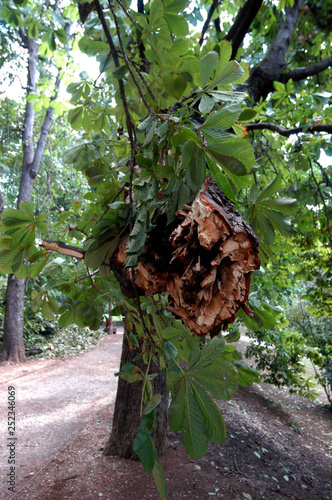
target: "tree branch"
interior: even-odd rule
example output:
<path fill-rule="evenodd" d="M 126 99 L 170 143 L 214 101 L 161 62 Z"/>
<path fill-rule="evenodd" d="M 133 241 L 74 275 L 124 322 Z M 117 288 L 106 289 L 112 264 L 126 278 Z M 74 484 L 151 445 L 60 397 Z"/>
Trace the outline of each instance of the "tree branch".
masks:
<path fill-rule="evenodd" d="M 300 12 L 304 0 L 295 0 L 293 7 L 289 8 L 285 8 L 285 17 L 282 17 L 279 26 L 278 34 L 272 43 L 268 52 L 259 65 L 253 69 L 247 83 L 244 87 L 248 90 L 251 97 L 257 102 L 262 98 L 265 99 L 269 93 L 273 90 L 273 81 L 279 81 L 281 73 L 285 66 L 285 58 Z"/>
<path fill-rule="evenodd" d="M 291 79 L 294 81 L 299 81 L 311 76 L 318 74 L 328 68 L 332 66 L 332 56 L 331 56 L 309 67 L 292 70 L 286 73 L 282 73 L 280 76 L 279 81 L 283 83 L 287 82 Z"/>
<path fill-rule="evenodd" d="M 232 54 L 231 58 L 234 59 L 238 50 L 242 43 L 244 38 L 247 33 L 263 2 L 263 0 L 247 0 L 243 7 L 240 8 L 236 18 L 233 25 L 228 33 L 225 38 L 227 40 L 232 42 Z"/>
<path fill-rule="evenodd" d="M 54 93 L 50 100 L 50 106 L 48 107 L 42 127 L 32 163 L 30 167 L 30 174 L 33 178 L 37 175 L 38 169 L 40 164 L 44 149 L 46 140 L 50 129 L 54 114 L 54 108 L 51 104 L 57 99 L 59 93 L 61 78 L 61 71 L 62 70 L 58 69 L 58 73 L 55 81 L 54 88 Z"/>
<path fill-rule="evenodd" d="M 289 137 L 294 134 L 305 133 L 310 133 L 312 134 L 318 132 L 324 132 L 332 134 L 332 124 L 321 124 L 310 126 L 301 126 L 290 129 L 285 128 L 277 124 L 273 123 L 268 123 L 260 122 L 246 125 L 247 131 L 255 130 L 259 130 L 266 129 L 275 132 L 285 137 Z"/>
<path fill-rule="evenodd" d="M 203 26 L 202 31 L 201 37 L 199 42 L 200 46 L 202 46 L 204 39 L 205 34 L 208 28 L 213 14 L 219 3 L 219 1 L 223 1 L 221 0 L 213 0 L 212 6 L 211 4 L 207 17 L 207 18 Z"/>
<path fill-rule="evenodd" d="M 53 241 L 43 240 L 41 244 L 39 246 L 46 249 L 47 250 L 56 251 L 59 253 L 81 259 L 83 259 L 85 254 L 85 250 L 84 249 L 68 245 L 60 241 Z"/>

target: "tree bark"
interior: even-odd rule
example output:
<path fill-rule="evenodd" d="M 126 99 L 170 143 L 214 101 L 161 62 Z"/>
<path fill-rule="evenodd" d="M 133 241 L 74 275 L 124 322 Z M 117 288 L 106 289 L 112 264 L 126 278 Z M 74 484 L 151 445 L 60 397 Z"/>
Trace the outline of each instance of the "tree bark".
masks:
<path fill-rule="evenodd" d="M 257 102 L 262 98 L 265 99 L 269 93 L 273 90 L 273 81 L 279 81 L 281 74 L 285 67 L 285 58 L 296 24 L 303 2 L 303 0 L 295 0 L 294 7 L 285 9 L 285 18 L 281 19 L 278 33 L 267 54 L 260 64 L 253 69 L 245 86 L 252 98 Z"/>
<path fill-rule="evenodd" d="M 225 39 L 232 42 L 232 53 L 231 58 L 234 59 L 238 50 L 242 44 L 243 40 L 245 36 L 248 32 L 251 24 L 256 16 L 264 0 L 247 0 L 244 6 L 240 8 L 237 16 L 232 27 L 226 36 Z"/>
<path fill-rule="evenodd" d="M 113 420 L 112 431 L 109 439 L 104 449 L 103 454 L 107 456 L 114 455 L 124 458 L 139 460 L 136 454 L 133 450 L 133 442 L 138 432 L 141 423 L 140 412 L 142 386 L 141 382 L 129 383 L 119 377 Z M 165 374 L 158 369 L 155 365 L 151 370 L 154 373 L 158 373 L 158 375 L 152 382 L 154 393 L 164 394 L 161 404 L 156 409 L 156 415 L 157 423 L 152 435 L 154 439 L 158 455 L 162 456 L 165 452 L 167 444 L 166 432 L 167 434 L 168 396 L 165 394 L 166 390 L 166 383 Z M 136 349 L 130 350 L 126 337 L 124 335 L 120 368 L 125 363 L 132 363 L 134 358 L 138 353 Z M 146 366 L 141 359 L 133 363 L 144 371 L 146 370 Z"/>
<path fill-rule="evenodd" d="M 23 340 L 23 328 L 24 306 L 24 280 L 19 279 L 13 275 L 9 275 L 7 284 L 4 326 L 4 330 L 3 347 L 1 355 L 1 361 L 9 361 L 13 363 L 20 363 L 25 361 L 25 354 Z"/>

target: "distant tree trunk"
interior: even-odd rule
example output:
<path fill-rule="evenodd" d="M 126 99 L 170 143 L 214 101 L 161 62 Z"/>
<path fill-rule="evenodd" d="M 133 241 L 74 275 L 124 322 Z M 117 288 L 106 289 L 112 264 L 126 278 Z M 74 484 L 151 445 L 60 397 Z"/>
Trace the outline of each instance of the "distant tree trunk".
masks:
<path fill-rule="evenodd" d="M 1 215 L 1 214 L 4 208 L 4 197 L 1 191 L 0 192 L 0 217 Z"/>
<path fill-rule="evenodd" d="M 24 304 L 24 280 L 19 279 L 13 275 L 9 275 L 7 284 L 4 326 L 4 331 L 3 348 L 1 358 L 4 361 L 10 361 L 14 363 L 20 363 L 25 361 L 25 354 L 23 340 L 23 326 Z"/>
<path fill-rule="evenodd" d="M 139 459 L 133 449 L 133 441 L 139 429 L 141 423 L 140 412 L 142 386 L 141 382 L 129 383 L 119 378 L 113 421 L 112 431 L 109 439 L 104 449 L 103 455 L 115 455 L 124 458 L 136 460 Z M 153 366 L 150 372 L 160 374 L 152 381 L 153 385 L 154 393 L 164 394 L 163 400 L 156 409 L 157 425 L 152 435 L 154 439 L 157 451 L 159 456 L 163 455 L 166 449 L 167 441 L 166 436 L 168 419 L 168 396 L 165 395 L 166 389 L 166 381 L 164 373 L 161 372 L 158 367 Z M 133 362 L 133 358 L 137 355 L 137 350 L 130 351 L 126 337 L 124 336 L 120 367 L 124 364 Z M 146 365 L 140 360 L 133 363 L 145 371 Z"/>

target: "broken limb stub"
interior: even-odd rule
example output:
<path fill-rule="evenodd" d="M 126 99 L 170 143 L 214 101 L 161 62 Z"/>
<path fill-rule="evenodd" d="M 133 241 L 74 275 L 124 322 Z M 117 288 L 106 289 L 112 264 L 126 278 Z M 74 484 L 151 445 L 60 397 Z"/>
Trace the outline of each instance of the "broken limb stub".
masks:
<path fill-rule="evenodd" d="M 132 297 L 136 295 L 150 295 L 167 291 L 171 301 L 168 307 L 191 331 L 200 336 L 209 334 L 213 337 L 235 320 L 236 313 L 242 307 L 247 314 L 252 313 L 246 304 L 249 292 L 251 273 L 259 268 L 260 262 L 258 255 L 258 240 L 250 225 L 246 223 L 210 177 L 205 182 L 192 204 L 177 212 L 176 220 L 167 227 L 165 217 L 160 217 L 153 231 L 148 235 L 143 253 L 139 256 L 137 268 L 125 268 L 126 254 L 130 241 L 129 235 L 124 236 L 112 258 L 111 267 L 120 283 L 122 291 L 126 296 Z"/>

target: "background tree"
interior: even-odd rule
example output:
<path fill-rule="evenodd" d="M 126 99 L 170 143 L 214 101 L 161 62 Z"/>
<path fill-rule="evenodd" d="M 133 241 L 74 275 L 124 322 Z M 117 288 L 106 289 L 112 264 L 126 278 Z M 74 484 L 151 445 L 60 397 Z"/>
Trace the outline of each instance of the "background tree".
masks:
<path fill-rule="evenodd" d="M 68 49 L 69 38 L 70 20 L 60 16 L 58 3 L 43 5 L 31 2 L 5 2 L 2 6 L 2 17 L 7 23 L 8 34 L 12 45 L 17 44 L 27 52 L 27 80 L 25 113 L 22 128 L 22 144 L 23 152 L 17 205 L 18 209 L 22 202 L 30 201 L 34 182 L 37 175 L 55 111 L 55 102 L 58 96 L 61 78 L 66 64 L 65 54 Z M 20 362 L 25 359 L 23 340 L 24 292 L 26 274 L 22 266 L 23 260 L 15 263 L 16 274 L 9 274 L 5 301 L 6 305 L 5 310 L 3 346 L 1 357 L 2 361 Z M 42 107 L 46 108 L 44 119 L 38 132 L 36 127 L 34 102 L 38 96 L 38 82 L 40 90 L 47 92 L 40 97 Z M 35 145 L 35 138 L 39 132 L 38 141 Z M 42 39 L 43 43 L 39 44 L 38 40 Z"/>
<path fill-rule="evenodd" d="M 98 329 L 102 312 L 99 297 L 118 303 L 114 313 L 127 312 L 127 339 L 135 357 L 123 366 L 119 375 L 143 393 L 140 409 L 140 429 L 134 442 L 134 450 L 141 458 L 146 470 L 153 470 L 160 492 L 164 495 L 160 465 L 151 436 L 156 410 L 162 400 L 162 394 L 153 392 L 154 362 L 167 371 L 168 386 L 172 394 L 169 418 L 172 430 L 186 429 L 184 441 L 187 451 L 197 459 L 207 448 L 207 439 L 221 443 L 224 438 L 223 421 L 203 387 L 216 397 L 228 399 L 239 384 L 251 384 L 256 374 L 237 363 L 241 356 L 230 343 L 239 337 L 236 329 L 223 339 L 221 334 L 200 350 L 196 339 L 166 310 L 168 299 L 161 295 L 139 299 L 142 289 L 134 277 L 153 252 L 162 263 L 178 216 L 187 222 L 198 191 L 209 173 L 227 196 L 252 224 L 260 241 L 261 275 L 290 256 L 296 243 L 300 256 L 311 250 L 321 254 L 310 284 L 316 301 L 321 297 L 328 303 L 328 295 L 316 289 L 315 280 L 328 280 L 330 267 L 330 214 L 331 194 L 327 169 L 320 160 L 321 150 L 330 151 L 331 117 L 327 108 L 331 96 L 326 91 L 330 76 L 331 41 L 326 32 L 327 26 L 319 22 L 325 10 L 300 1 L 286 3 L 238 2 L 233 5 L 212 3 L 200 37 L 189 31 L 200 16 L 199 5 L 155 0 L 143 7 L 141 2 L 136 12 L 121 2 L 95 2 L 88 16 L 84 15 L 85 33 L 78 44 L 83 52 L 98 59 L 103 76 L 95 82 L 85 73 L 68 87 L 73 107 L 68 114 L 69 123 L 83 138 L 65 154 L 67 162 L 86 175 L 92 191 L 85 195 L 86 211 L 67 212 L 62 219 L 78 218 L 73 238 L 83 231 L 88 236 L 81 250 L 44 243 L 46 249 L 56 248 L 80 258 L 89 269 L 79 266 L 80 276 L 58 286 L 63 295 L 59 321 L 62 326 L 74 321 Z M 275 327 L 278 295 L 269 295 L 265 287 L 264 298 L 255 291 L 249 298 L 253 316 L 251 326 Z M 48 289 L 36 292 L 35 303 L 52 304 Z M 4 214 L 2 229 L 10 246 L 8 223 Z M 298 269 L 298 278 L 307 280 L 306 270 Z M 123 407 L 117 405 L 115 419 L 121 419 Z M 197 281 L 199 294 L 209 283 Z M 144 370 L 135 362 L 142 358 L 148 368 Z M 17 223 L 17 232 L 25 234 L 23 224 Z M 187 268 L 201 269 L 199 260 Z M 299 214 L 290 222 L 289 217 L 297 208 Z M 233 54 L 241 63 L 230 60 Z M 31 214 L 24 222 L 35 220 Z M 252 154 L 252 145 L 256 154 L 256 163 Z M 40 254 L 42 265 L 47 257 Z M 244 319 L 240 310 L 237 318 Z"/>

